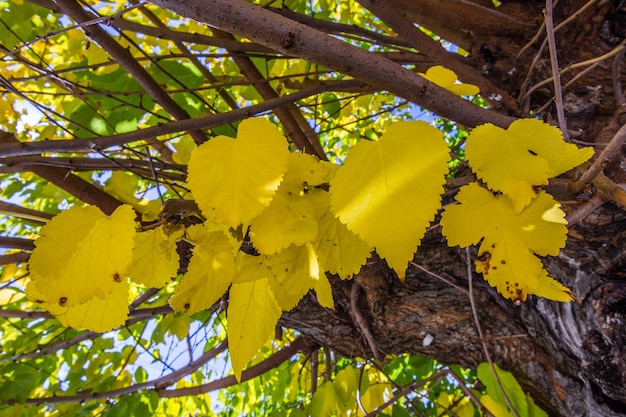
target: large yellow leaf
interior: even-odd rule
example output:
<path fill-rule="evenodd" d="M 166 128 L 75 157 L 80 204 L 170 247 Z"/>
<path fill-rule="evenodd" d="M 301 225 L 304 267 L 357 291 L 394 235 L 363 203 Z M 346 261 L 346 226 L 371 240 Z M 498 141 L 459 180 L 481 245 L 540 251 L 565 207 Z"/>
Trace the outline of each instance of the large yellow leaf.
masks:
<path fill-rule="evenodd" d="M 447 146 L 440 131 L 424 122 L 401 122 L 391 125 L 378 142 L 361 141 L 348 154 L 344 166 L 339 169 L 331 181 L 331 203 L 333 210 L 342 222 L 377 250 L 400 277 L 404 278 L 406 267 L 434 215 L 439 207 L 449 158 Z"/>
<path fill-rule="evenodd" d="M 548 184 L 548 179 L 571 169 L 589 159 L 593 154 L 593 149 L 589 147 L 580 149 L 573 145 L 565 142 L 559 129 L 536 119 L 520 119 L 513 122 L 507 130 L 490 124 L 481 125 L 471 131 L 466 142 L 466 156 L 473 171 L 493 190 L 502 192 L 512 199 L 517 214 L 537 195 L 533 187 Z"/>
<path fill-rule="evenodd" d="M 259 350 L 275 333 L 275 327 L 281 315 L 281 311 L 270 290 L 266 279 L 260 279 L 231 285 L 227 315 L 227 331 L 230 356 L 235 378 L 240 381 L 243 369 L 250 360 L 257 354 Z"/>
<path fill-rule="evenodd" d="M 190 315 L 202 310 L 209 309 L 226 291 L 232 282 L 235 271 L 234 255 L 231 241 L 223 231 L 209 231 L 196 243 L 187 271 L 177 289 L 175 294 L 171 297 L 169 303 L 175 311 L 184 312 Z"/>
<path fill-rule="evenodd" d="M 26 291 L 29 298 L 48 311 L 56 317 L 64 326 L 81 329 L 86 329 L 98 332 L 106 332 L 121 327 L 126 322 L 129 312 L 129 299 L 128 295 L 129 291 L 129 285 L 125 278 L 123 281 L 114 285 L 112 290 L 108 295 L 103 298 L 94 297 L 84 303 L 69 307 L 65 306 L 61 306 L 57 303 L 49 303 L 44 301 L 34 281 L 30 281 L 27 286 Z"/>
<path fill-rule="evenodd" d="M 236 227 L 243 223 L 248 223 L 269 205 L 281 181 L 286 168 L 288 153 L 286 140 L 271 122 L 263 119 L 248 119 L 240 123 L 237 139 L 219 136 L 203 144 L 193 151 L 188 166 L 188 183 L 198 205 L 207 219 L 210 221 Z"/>
<path fill-rule="evenodd" d="M 269 278 L 273 275 L 267 264 L 267 260 L 265 256 L 255 256 L 247 254 L 243 252 L 240 252 L 236 254 L 235 263 L 236 268 L 233 283 L 240 283 L 252 281 L 265 278 L 265 279 Z"/>
<path fill-rule="evenodd" d="M 176 276 L 179 266 L 179 256 L 176 250 L 176 242 L 182 235 L 182 231 L 177 231 L 167 236 L 162 227 L 135 234 L 135 246 L 133 252 L 133 259 L 127 273 L 136 283 L 153 288 L 160 288 L 166 285 L 172 278 Z"/>
<path fill-rule="evenodd" d="M 132 259 L 133 238 L 135 234 L 135 213 L 129 205 L 122 205 L 110 216 L 106 216 L 95 206 L 79 207 L 75 206 L 55 217 L 42 228 L 40 237 L 35 242 L 36 247 L 29 260 L 31 279 L 35 282 L 43 300 L 50 303 L 57 303 L 61 306 L 69 307 L 84 303 L 95 297 L 103 298 L 109 295 L 115 285 L 125 279 L 127 268 Z"/>
<path fill-rule="evenodd" d="M 565 243 L 567 231 L 564 214 L 560 209 L 560 204 L 542 190 L 537 196 L 519 215 L 515 213 L 512 200 L 504 195 L 497 197 L 476 183 L 472 183 L 461 188 L 456 198 L 461 204 L 449 206 L 442 215 L 441 225 L 450 245 L 468 246 L 482 241 L 475 264 L 477 272 L 481 272 L 491 285 L 496 287 L 501 294 L 515 301 L 525 301 L 528 294 L 534 294 L 559 301 L 570 301 L 574 298 L 572 292 L 547 276 L 541 262 L 536 256 L 557 255 Z"/>

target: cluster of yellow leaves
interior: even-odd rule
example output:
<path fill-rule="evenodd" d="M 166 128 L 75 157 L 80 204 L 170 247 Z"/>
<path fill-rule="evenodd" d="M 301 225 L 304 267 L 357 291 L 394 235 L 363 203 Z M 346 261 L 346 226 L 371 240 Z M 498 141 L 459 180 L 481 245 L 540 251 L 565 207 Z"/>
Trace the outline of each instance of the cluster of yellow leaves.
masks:
<path fill-rule="evenodd" d="M 523 119 L 513 122 L 507 130 L 489 124 L 478 127 L 471 132 L 466 143 L 466 154 L 470 165 L 479 178 L 485 182 L 490 190 L 474 182 L 461 188 L 456 199 L 461 204 L 448 207 L 442 215 L 442 230 L 451 245 L 468 246 L 482 241 L 475 263 L 477 272 L 481 272 L 491 285 L 496 287 L 500 293 L 516 302 L 524 302 L 529 294 L 534 294 L 557 301 L 572 301 L 574 297 L 571 291 L 548 276 L 541 262 L 536 256 L 557 255 L 565 243 L 567 231 L 565 216 L 558 203 L 548 194 L 543 191 L 536 191 L 536 187 L 548 184 L 548 179 L 569 170 L 590 158 L 593 153 L 591 148 L 579 149 L 575 146 L 564 142 L 558 129 L 535 119 Z M 501 196 L 492 192 L 501 192 Z"/>
<path fill-rule="evenodd" d="M 128 317 L 129 284 L 158 288 L 167 285 L 179 272 L 178 241 L 182 239 L 194 246 L 189 264 L 169 303 L 175 311 L 190 315 L 210 308 L 228 292 L 227 331 L 231 360 L 236 378 L 272 335 L 282 312 L 292 309 L 313 289 L 321 306 L 331 308 L 335 305 L 326 271 L 347 280 L 362 267 L 374 247 L 401 279 L 430 222 L 439 208 L 449 161 L 448 149 L 440 131 L 424 122 L 402 122 L 391 125 L 378 141 L 362 141 L 354 147 L 341 168 L 301 153 L 289 153 L 286 139 L 271 122 L 259 118 L 242 121 L 236 139 L 219 136 L 197 147 L 181 146 L 181 162 L 188 160 L 188 184 L 206 221 L 180 230 L 167 224 L 136 233 L 135 211 L 126 204 L 107 217 L 95 207 L 75 207 L 54 218 L 43 228 L 30 261 L 30 279 L 26 295 L 49 311 L 66 325 L 104 331 L 121 326 Z M 482 241 L 476 267 L 504 295 L 518 301 L 533 293 L 564 302 L 573 298 L 572 292 L 547 276 L 537 256 L 555 255 L 564 244 L 566 232 L 564 214 L 552 197 L 533 188 L 588 158 L 591 153 L 557 141 L 554 130 L 537 121 L 519 121 L 506 131 L 489 125 L 477 128 L 467 140 L 469 164 L 492 189 L 505 193 L 500 198 L 476 183 L 463 187 L 456 198 L 461 204 L 446 208 L 441 224 L 450 243 L 465 246 Z M 149 218 L 155 218 L 155 209 L 146 209 L 134 195 L 137 186 L 123 173 L 115 173 L 105 188 Z M 520 167 L 510 170 L 497 161 L 506 158 L 512 167 L 520 157 L 532 158 L 533 177 Z M 534 132 L 520 144 L 520 127 Z M 501 148 L 512 156 L 485 156 Z M 503 134 L 501 142 L 493 138 Z"/>

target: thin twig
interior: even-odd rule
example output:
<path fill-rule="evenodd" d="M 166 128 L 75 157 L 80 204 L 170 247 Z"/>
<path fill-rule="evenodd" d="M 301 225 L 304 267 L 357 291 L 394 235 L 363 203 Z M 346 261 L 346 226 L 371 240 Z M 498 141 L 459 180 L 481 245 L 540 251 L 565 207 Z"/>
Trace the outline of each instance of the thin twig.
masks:
<path fill-rule="evenodd" d="M 567 220 L 569 226 L 577 223 L 581 221 L 590 214 L 606 202 L 604 198 L 599 195 L 595 195 L 588 201 L 584 204 L 577 210 L 571 214 L 566 217 L 566 222 Z"/>
<path fill-rule="evenodd" d="M 381 355 L 378 349 L 374 338 L 370 331 L 367 323 L 358 306 L 358 300 L 361 287 L 356 281 L 353 281 L 351 290 L 350 299 L 351 308 L 355 321 L 366 340 L 373 354 L 376 361 L 382 361 Z"/>
<path fill-rule="evenodd" d="M 439 280 L 440 280 L 455 288 L 468 295 L 468 290 L 462 287 L 455 284 L 449 280 L 433 272 L 432 272 L 416 263 L 410 260 L 409 264 L 417 268 Z"/>
<path fill-rule="evenodd" d="M 500 390 L 510 410 L 515 417 L 519 417 L 518 413 L 512 405 L 511 401 L 503 387 L 498 374 L 495 369 L 489 350 L 487 346 L 477 312 L 473 291 L 473 272 L 470 254 L 469 247 L 466 247 L 466 257 L 468 281 L 469 292 L 469 296 L 472 312 L 477 330 L 485 356 Z"/>
<path fill-rule="evenodd" d="M 585 186 L 587 184 L 594 180 L 598 175 L 614 157 L 616 157 L 621 151 L 622 146 L 626 143 L 626 124 L 619 129 L 600 154 L 592 164 L 590 168 L 586 170 L 576 182 L 571 185 L 571 190 L 575 193 L 579 193 Z"/>
<path fill-rule="evenodd" d="M 546 8 L 544 9 L 544 13 L 549 51 L 551 65 L 554 82 L 554 91 L 557 115 L 559 126 L 565 139 L 568 140 L 569 138 L 564 110 L 562 92 L 562 86 L 560 76 L 560 71 L 558 63 L 555 35 L 553 23 L 553 7 L 552 0 L 546 0 Z"/>

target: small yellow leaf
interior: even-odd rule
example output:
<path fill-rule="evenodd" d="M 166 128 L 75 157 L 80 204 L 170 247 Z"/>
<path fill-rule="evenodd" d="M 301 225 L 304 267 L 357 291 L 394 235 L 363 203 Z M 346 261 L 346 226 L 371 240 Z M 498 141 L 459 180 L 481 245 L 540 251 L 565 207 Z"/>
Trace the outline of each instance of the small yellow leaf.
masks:
<path fill-rule="evenodd" d="M 267 263 L 273 275 L 268 282 L 276 301 L 284 312 L 293 309 L 307 292 L 315 286 L 320 277 L 319 264 L 310 244 L 309 246 L 291 246 L 277 254 L 267 258 Z"/>
<path fill-rule="evenodd" d="M 466 142 L 466 154 L 469 164 L 478 177 L 484 181 L 492 190 L 501 191 L 512 199 L 517 214 L 537 195 L 533 187 L 549 184 L 547 180 L 571 169 L 589 159 L 593 154 L 593 149 L 589 147 L 580 149 L 563 141 L 560 129 L 535 119 L 520 119 L 513 122 L 507 130 L 490 124 L 481 125 L 471 131 Z"/>
<path fill-rule="evenodd" d="M 50 220 L 41 230 L 41 237 L 35 241 L 36 247 L 31 256 L 29 262 L 31 277 L 46 302 L 58 304 L 66 308 L 84 303 L 95 297 L 103 298 L 110 294 L 116 284 L 125 280 L 127 267 L 131 263 L 135 231 L 135 213 L 129 205 L 122 205 L 110 216 L 105 215 L 95 206 L 80 207 L 75 206 Z"/>
<path fill-rule="evenodd" d="M 150 288 L 160 288 L 166 285 L 172 278 L 176 276 L 179 266 L 179 256 L 176 250 L 176 242 L 182 235 L 182 231 L 173 232 L 170 236 L 166 235 L 162 227 L 139 233 L 135 235 L 135 246 L 133 250 L 133 259 L 129 267 L 127 275 L 132 278 L 134 282 Z"/>
<path fill-rule="evenodd" d="M 226 291 L 232 282 L 235 271 L 234 255 L 229 237 L 223 231 L 210 231 L 197 243 L 193 250 L 193 254 L 188 266 L 188 269 L 177 289 L 175 294 L 171 297 L 169 303 L 175 311 L 182 312 L 191 315 L 202 310 L 209 309 Z"/>
<path fill-rule="evenodd" d="M 125 278 L 122 282 L 116 283 L 109 294 L 103 298 L 94 297 L 84 303 L 69 307 L 65 306 L 61 306 L 57 303 L 48 303 L 42 300 L 42 294 L 38 291 L 38 287 L 34 281 L 30 281 L 26 287 L 26 291 L 28 298 L 47 310 L 57 318 L 64 326 L 79 329 L 86 329 L 98 332 L 106 332 L 123 326 L 128 318 L 129 310 L 129 285 Z"/>
<path fill-rule="evenodd" d="M 429 68 L 425 74 L 420 73 L 421 76 L 438 85 L 458 95 L 465 96 L 470 96 L 478 94 L 480 91 L 478 87 L 471 84 L 457 83 L 458 78 L 455 72 L 442 66 L 437 65 Z"/>
<path fill-rule="evenodd" d="M 344 165 L 337 172 L 331 182 L 331 203 L 333 211 L 347 227 L 376 249 L 402 279 L 420 241 L 439 207 L 449 160 L 448 148 L 440 131 L 424 122 L 400 122 L 391 125 L 378 142 L 361 141 L 349 152 Z"/>
<path fill-rule="evenodd" d="M 219 136 L 206 142 L 193 151 L 188 166 L 188 184 L 198 205 L 207 219 L 213 222 L 222 223 L 235 228 L 243 223 L 247 224 L 269 205 L 281 181 L 286 168 L 288 154 L 287 141 L 272 123 L 263 119 L 247 119 L 240 123 L 237 139 Z"/>
<path fill-rule="evenodd" d="M 268 208 L 263 211 L 251 224 L 250 237 L 255 247 L 260 253 L 270 255 L 276 253 L 292 244 L 302 245 L 314 239 L 317 234 L 317 223 L 314 217 L 314 209 L 306 195 L 292 194 L 288 195 L 279 191 L 274 197 Z"/>
<path fill-rule="evenodd" d="M 320 212 L 318 220 L 318 235 L 312 243 L 314 249 L 318 256 L 319 262 L 323 269 L 333 274 L 337 274 L 342 279 L 347 279 L 359 272 L 360 268 L 364 265 L 371 253 L 372 249 L 367 243 L 352 232 L 336 218 L 330 209 L 330 197 L 325 191 L 315 190 L 308 194 L 316 206 L 320 208 L 316 210 L 316 214 Z"/>
<path fill-rule="evenodd" d="M 257 354 L 259 350 L 275 333 L 275 327 L 281 315 L 281 310 L 270 291 L 266 278 L 233 285 L 230 291 L 227 315 L 227 330 L 229 351 L 235 379 L 240 380 L 243 369 L 250 360 Z"/>
<path fill-rule="evenodd" d="M 197 147 L 196 143 L 190 135 L 186 134 L 180 138 L 177 142 L 173 142 L 172 144 L 175 150 L 172 156 L 173 161 L 178 164 L 187 165 L 191 156 L 191 154 Z"/>
<path fill-rule="evenodd" d="M 462 204 L 448 206 L 442 215 L 442 232 L 450 245 L 466 246 L 477 243 L 482 240 L 475 263 L 477 272 L 483 273 L 485 279 L 503 295 L 515 301 L 525 301 L 528 293 L 562 301 L 569 301 L 573 300 L 571 291 L 560 285 L 556 286 L 547 275 L 540 260 L 535 256 L 557 255 L 565 243 L 567 231 L 564 213 L 560 209 L 560 204 L 542 190 L 537 196 L 519 215 L 515 214 L 513 203 L 507 196 L 496 197 L 489 191 L 476 183 L 471 183 L 461 188 L 455 199 Z"/>
<path fill-rule="evenodd" d="M 266 263 L 266 256 L 255 256 L 247 254 L 243 252 L 238 252 L 235 259 L 236 267 L 235 275 L 232 283 L 240 283 L 252 281 L 265 278 L 266 279 L 272 277 L 273 275 Z"/>

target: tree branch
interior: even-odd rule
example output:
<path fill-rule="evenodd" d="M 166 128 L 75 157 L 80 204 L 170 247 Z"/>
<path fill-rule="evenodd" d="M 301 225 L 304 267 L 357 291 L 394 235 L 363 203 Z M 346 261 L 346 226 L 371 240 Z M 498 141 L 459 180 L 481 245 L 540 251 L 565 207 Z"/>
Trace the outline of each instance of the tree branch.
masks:
<path fill-rule="evenodd" d="M 240 382 L 238 382 L 233 375 L 198 386 L 187 388 L 183 388 L 172 390 L 156 390 L 160 397 L 165 398 L 171 398 L 185 396 L 191 396 L 204 394 L 213 391 L 221 389 L 241 383 L 258 376 L 276 367 L 296 354 L 309 349 L 316 345 L 309 339 L 300 337 L 273 355 L 259 363 L 243 371 Z"/>
<path fill-rule="evenodd" d="M 347 88 L 362 88 L 367 86 L 358 80 L 344 80 L 333 82 L 325 82 L 319 85 L 255 105 L 223 113 L 216 114 L 193 119 L 182 120 L 122 134 L 77 140 L 61 140 L 37 142 L 0 143 L 0 158 L 24 155 L 37 155 L 43 153 L 80 151 L 85 150 L 103 150 L 110 147 L 123 145 L 167 134 L 198 129 L 206 129 L 223 125 L 232 122 L 255 116 L 261 113 L 328 91 L 340 91 Z"/>
<path fill-rule="evenodd" d="M 129 72 L 151 97 L 155 101 L 177 120 L 184 120 L 190 118 L 189 114 L 173 100 L 135 59 L 132 54 L 113 39 L 110 35 L 97 25 L 91 25 L 82 28 L 87 35 L 100 46 L 116 61 Z M 78 23 L 88 22 L 95 17 L 87 13 L 75 0 L 56 0 L 56 4 L 69 16 Z M 206 135 L 201 131 L 197 130 L 193 130 L 188 132 L 198 144 L 203 143 L 206 139 Z"/>
<path fill-rule="evenodd" d="M 275 50 L 328 67 L 411 101 L 439 115 L 471 127 L 488 122 L 506 128 L 515 119 L 498 113 L 481 108 L 442 88 L 418 75 L 383 57 L 356 47 L 326 34 L 257 6 L 241 0 L 188 0 L 184 2 L 173 2 L 166 0 L 151 0 L 154 4 L 177 13 L 182 16 L 201 21 L 225 31 L 238 34 Z"/>

